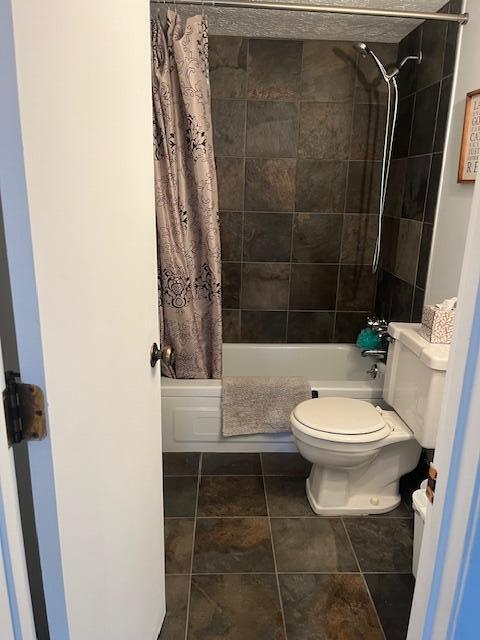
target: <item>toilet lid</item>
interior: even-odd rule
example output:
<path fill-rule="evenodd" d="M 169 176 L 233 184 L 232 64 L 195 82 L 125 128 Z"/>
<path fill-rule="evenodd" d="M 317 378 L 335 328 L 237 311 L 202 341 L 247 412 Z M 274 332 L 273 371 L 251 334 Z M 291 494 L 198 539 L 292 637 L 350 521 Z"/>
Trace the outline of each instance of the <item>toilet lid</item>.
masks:
<path fill-rule="evenodd" d="M 344 435 L 364 435 L 374 433 L 384 428 L 386 424 L 382 416 L 372 404 L 362 400 L 337 397 L 327 397 L 307 400 L 299 404 L 292 413 L 300 423 L 312 429 L 333 434 Z"/>

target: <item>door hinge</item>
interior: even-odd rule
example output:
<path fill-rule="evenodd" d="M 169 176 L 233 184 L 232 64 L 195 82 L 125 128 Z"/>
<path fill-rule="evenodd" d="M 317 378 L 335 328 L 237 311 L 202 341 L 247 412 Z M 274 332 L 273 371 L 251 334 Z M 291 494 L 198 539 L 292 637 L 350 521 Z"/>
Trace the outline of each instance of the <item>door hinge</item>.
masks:
<path fill-rule="evenodd" d="M 427 482 L 426 493 L 427 498 L 433 505 L 434 499 L 437 479 L 438 473 L 433 464 L 430 464 Z"/>
<path fill-rule="evenodd" d="M 3 394 L 7 434 L 9 445 L 20 443 L 24 440 L 40 440 L 46 436 L 46 418 L 43 392 L 38 386 L 21 382 L 19 374 L 8 370 L 5 374 L 6 387 Z"/>

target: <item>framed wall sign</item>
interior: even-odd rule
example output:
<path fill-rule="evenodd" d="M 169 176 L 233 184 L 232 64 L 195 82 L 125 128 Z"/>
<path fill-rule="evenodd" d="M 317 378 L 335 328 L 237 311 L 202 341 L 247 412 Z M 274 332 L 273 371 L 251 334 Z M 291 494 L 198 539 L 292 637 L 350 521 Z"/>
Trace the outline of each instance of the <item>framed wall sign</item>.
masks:
<path fill-rule="evenodd" d="M 458 182 L 465 183 L 470 183 L 475 182 L 476 176 L 480 169 L 479 164 L 480 159 L 479 155 L 480 147 L 480 89 L 467 94 L 461 150 L 458 177 Z"/>

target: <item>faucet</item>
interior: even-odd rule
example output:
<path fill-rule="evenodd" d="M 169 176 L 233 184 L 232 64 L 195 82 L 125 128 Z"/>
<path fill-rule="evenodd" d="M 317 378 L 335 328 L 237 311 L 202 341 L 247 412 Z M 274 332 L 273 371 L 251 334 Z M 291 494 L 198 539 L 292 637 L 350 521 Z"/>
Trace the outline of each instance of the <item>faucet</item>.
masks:
<path fill-rule="evenodd" d="M 383 318 L 379 318 L 372 316 L 367 318 L 367 323 L 368 327 L 372 329 L 381 339 L 388 339 L 388 322 Z"/>
<path fill-rule="evenodd" d="M 367 325 L 372 331 L 376 333 L 381 342 L 382 348 L 370 349 L 364 349 L 361 353 L 362 357 L 373 357 L 385 363 L 387 358 L 387 344 L 392 340 L 388 334 L 388 323 L 385 319 L 374 316 L 367 317 Z M 371 374 L 372 370 L 367 373 Z"/>
<path fill-rule="evenodd" d="M 367 357 L 369 356 L 378 358 L 380 360 L 386 361 L 387 351 L 386 349 L 366 349 L 368 350 L 363 350 L 361 353 L 362 357 Z"/>
<path fill-rule="evenodd" d="M 367 318 L 367 324 L 378 336 L 384 346 L 390 339 L 388 332 L 388 322 L 383 318 L 379 318 L 372 316 Z M 380 348 L 378 349 L 366 349 L 361 352 L 362 357 L 373 357 L 385 363 L 387 356 L 387 348 Z M 373 374 L 372 370 L 366 373 Z"/>

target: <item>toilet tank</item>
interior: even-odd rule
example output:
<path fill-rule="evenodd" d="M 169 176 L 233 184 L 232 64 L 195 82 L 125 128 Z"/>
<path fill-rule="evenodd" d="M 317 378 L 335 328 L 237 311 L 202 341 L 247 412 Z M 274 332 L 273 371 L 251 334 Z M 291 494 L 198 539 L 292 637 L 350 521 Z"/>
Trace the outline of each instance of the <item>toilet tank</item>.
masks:
<path fill-rule="evenodd" d="M 411 429 L 420 445 L 425 448 L 435 448 L 439 416 L 449 353 L 449 345 L 432 344 L 420 335 L 420 324 L 402 323 L 390 323 L 388 332 L 393 340 L 389 347 L 383 393 L 383 397 Z"/>

